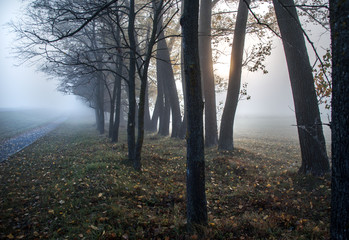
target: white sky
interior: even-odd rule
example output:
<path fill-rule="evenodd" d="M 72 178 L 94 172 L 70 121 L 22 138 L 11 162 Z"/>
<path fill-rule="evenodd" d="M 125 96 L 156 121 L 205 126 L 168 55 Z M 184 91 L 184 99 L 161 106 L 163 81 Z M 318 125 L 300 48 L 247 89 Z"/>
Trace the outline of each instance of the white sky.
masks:
<path fill-rule="evenodd" d="M 0 82 L 0 108 L 46 108 L 74 110 L 75 108 L 82 107 L 80 102 L 76 101 L 74 96 L 65 96 L 58 92 L 56 90 L 57 83 L 52 80 L 48 81 L 47 76 L 34 70 L 36 68 L 23 65 L 18 67 L 15 67 L 18 63 L 10 54 L 14 36 L 5 25 L 5 24 L 11 20 L 16 20 L 16 16 L 20 15 L 19 9 L 21 4 L 21 0 L 0 0 Z"/>
<path fill-rule="evenodd" d="M 47 77 L 41 73 L 36 72 L 33 68 L 26 66 L 15 67 L 16 60 L 10 57 L 11 44 L 12 44 L 14 37 L 4 26 L 5 23 L 16 18 L 19 14 L 20 0 L 0 0 L 0 103 L 0 108 L 11 108 L 15 107 L 28 108 L 32 107 L 49 108 L 53 107 L 62 108 L 72 108 L 81 107 L 81 103 L 75 100 L 74 96 L 64 96 L 60 93 L 56 91 L 56 83 L 51 80 L 47 81 Z M 259 72 L 255 73 L 248 73 L 244 70 L 242 82 L 248 82 L 248 94 L 251 95 L 251 100 L 239 102 L 237 113 L 239 116 L 250 115 L 284 116 L 293 116 L 293 103 L 291 91 L 285 59 L 282 46 L 280 40 L 276 39 L 272 56 L 268 57 L 266 64 L 269 73 L 264 75 Z M 225 57 L 226 66 L 220 67 L 220 71 L 225 68 L 228 75 L 229 69 L 230 54 Z M 328 43 L 328 37 L 324 36 L 321 41 Z M 217 97 L 220 100 L 225 100 L 225 96 L 221 95 Z M 226 48 L 225 52 L 230 53 L 230 48 Z M 319 43 L 319 38 L 315 40 Z"/>

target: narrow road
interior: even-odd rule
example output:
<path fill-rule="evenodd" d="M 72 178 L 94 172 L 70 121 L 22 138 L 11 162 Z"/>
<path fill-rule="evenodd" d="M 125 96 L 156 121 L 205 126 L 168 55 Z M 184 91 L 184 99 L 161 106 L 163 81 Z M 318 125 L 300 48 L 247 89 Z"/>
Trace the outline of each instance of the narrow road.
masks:
<path fill-rule="evenodd" d="M 9 158 L 11 156 L 38 140 L 40 138 L 44 136 L 56 128 L 68 118 L 66 117 L 61 117 L 52 122 L 33 129 L 4 141 L 5 142 L 0 142 L 0 162 L 2 162 Z"/>

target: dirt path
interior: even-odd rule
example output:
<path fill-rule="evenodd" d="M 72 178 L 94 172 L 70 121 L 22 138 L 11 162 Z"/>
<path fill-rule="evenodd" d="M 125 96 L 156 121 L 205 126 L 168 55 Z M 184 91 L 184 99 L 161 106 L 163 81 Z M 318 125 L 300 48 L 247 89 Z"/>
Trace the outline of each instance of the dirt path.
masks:
<path fill-rule="evenodd" d="M 45 124 L 34 129 L 28 131 L 17 136 L 11 138 L 2 142 L 0 142 L 0 162 L 2 162 L 9 158 L 9 157 L 25 148 L 56 128 L 68 118 L 66 117 L 61 117 L 50 123 L 46 124 Z"/>

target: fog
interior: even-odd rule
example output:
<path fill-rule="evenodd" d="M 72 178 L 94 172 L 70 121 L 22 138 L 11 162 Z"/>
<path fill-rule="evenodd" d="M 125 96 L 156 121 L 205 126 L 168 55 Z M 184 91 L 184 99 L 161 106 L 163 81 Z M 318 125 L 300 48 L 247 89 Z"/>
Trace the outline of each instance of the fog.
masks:
<path fill-rule="evenodd" d="M 19 63 L 10 54 L 14 39 L 14 35 L 3 25 L 11 20 L 15 20 L 20 14 L 19 9 L 21 2 L 20 0 L 1 0 L 0 5 L 0 23 L 1 27 L 0 50 L 0 108 L 51 108 L 63 110 L 77 111 L 83 109 L 87 109 L 82 103 L 73 96 L 66 96 L 56 91 L 57 82 L 50 80 L 43 74 L 35 71 L 35 67 L 31 67 L 24 65 L 18 67 L 14 66 Z M 285 117 L 294 118 L 294 108 L 286 64 L 281 41 L 275 37 L 272 55 L 268 57 L 266 63 L 268 74 L 263 74 L 259 72 L 253 73 L 244 71 L 242 82 L 248 82 L 248 86 L 247 90 L 252 99 L 240 101 L 237 111 L 237 118 L 243 118 L 257 116 Z M 224 52 L 229 53 L 220 60 L 226 63 L 219 67 L 219 72 L 226 71 L 225 79 L 229 71 L 230 51 L 230 46 L 222 46 Z M 318 45 L 325 45 L 329 43 L 328 36 L 320 36 L 312 35 Z M 327 123 L 329 113 L 321 105 L 321 110 L 323 118 Z M 217 103 L 225 100 L 225 94 L 219 94 L 217 97 Z M 311 62 L 314 58 L 311 53 Z"/>
<path fill-rule="evenodd" d="M 11 55 L 13 43 L 15 38 L 14 34 L 10 32 L 9 28 L 5 24 L 14 19 L 14 22 L 20 14 L 20 6 L 23 1 L 17 0 L 0 0 L 0 35 L 2 36 L 0 39 L 0 108 L 4 109 L 29 109 L 33 108 L 50 109 L 62 111 L 84 111 L 89 110 L 74 96 L 64 95 L 56 90 L 58 83 L 53 80 L 48 80 L 48 76 L 36 71 L 35 67 L 26 65 L 16 66 L 20 63 Z"/>

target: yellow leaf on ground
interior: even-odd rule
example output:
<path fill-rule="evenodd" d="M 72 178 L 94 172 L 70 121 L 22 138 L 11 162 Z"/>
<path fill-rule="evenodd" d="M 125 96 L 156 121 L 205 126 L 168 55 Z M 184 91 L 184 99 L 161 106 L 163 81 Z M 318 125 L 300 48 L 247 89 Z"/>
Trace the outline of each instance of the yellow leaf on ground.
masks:
<path fill-rule="evenodd" d="M 314 232 L 319 232 L 320 230 L 321 229 L 317 226 L 316 225 L 313 229 Z"/>
<path fill-rule="evenodd" d="M 14 239 L 14 236 L 10 233 L 11 234 L 7 235 L 7 238 L 12 239 Z"/>

